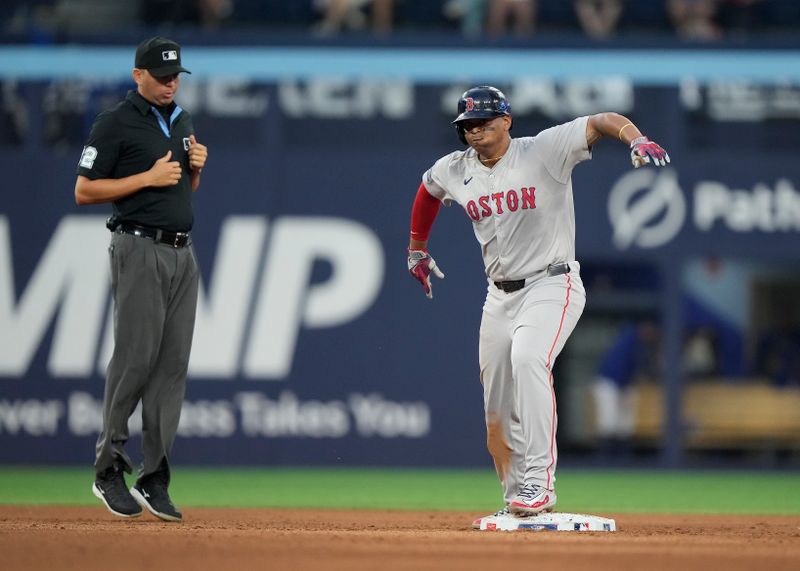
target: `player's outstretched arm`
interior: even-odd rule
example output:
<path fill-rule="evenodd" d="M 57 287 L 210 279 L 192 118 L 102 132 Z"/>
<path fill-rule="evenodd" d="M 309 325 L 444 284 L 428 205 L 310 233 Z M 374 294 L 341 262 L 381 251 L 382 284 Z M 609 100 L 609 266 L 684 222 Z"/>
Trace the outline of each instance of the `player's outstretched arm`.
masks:
<path fill-rule="evenodd" d="M 412 211 L 411 229 L 408 250 L 408 270 L 411 276 L 421 283 L 428 298 L 432 298 L 432 289 L 430 275 L 432 274 L 441 279 L 444 278 L 444 274 L 438 267 L 435 261 L 427 251 L 427 241 L 434 221 L 439 209 L 440 203 L 437 199 L 430 195 L 424 185 L 420 185 L 417 193 Z"/>
<path fill-rule="evenodd" d="M 632 164 L 636 168 L 651 163 L 657 166 L 664 166 L 670 162 L 669 155 L 662 147 L 642 134 L 636 125 L 627 118 L 619 114 L 611 112 L 607 112 L 594 115 L 589 117 L 586 131 L 587 143 L 590 147 L 602 137 L 610 137 L 618 139 L 630 147 Z"/>

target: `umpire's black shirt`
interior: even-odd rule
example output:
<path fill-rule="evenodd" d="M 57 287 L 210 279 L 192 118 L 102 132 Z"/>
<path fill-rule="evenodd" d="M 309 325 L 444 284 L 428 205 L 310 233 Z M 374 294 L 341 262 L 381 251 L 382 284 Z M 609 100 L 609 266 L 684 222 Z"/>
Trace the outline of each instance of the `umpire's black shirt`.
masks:
<path fill-rule="evenodd" d="M 148 187 L 113 202 L 113 214 L 118 223 L 129 223 L 172 231 L 188 232 L 193 224 L 191 177 L 188 154 L 189 136 L 194 133 L 191 116 L 174 103 L 164 109 L 155 107 L 135 91 L 130 91 L 125 100 L 110 110 L 99 114 L 93 124 L 87 144 L 83 151 L 76 174 L 92 179 L 120 179 L 149 170 L 156 161 L 172 151 L 171 161 L 180 161 L 183 171 L 180 181 L 175 186 L 161 187 Z"/>

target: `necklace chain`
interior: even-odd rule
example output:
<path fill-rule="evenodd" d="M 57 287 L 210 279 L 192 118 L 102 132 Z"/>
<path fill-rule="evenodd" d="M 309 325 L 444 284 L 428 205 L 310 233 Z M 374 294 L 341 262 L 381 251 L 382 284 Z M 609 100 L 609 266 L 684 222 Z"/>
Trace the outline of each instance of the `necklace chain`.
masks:
<path fill-rule="evenodd" d="M 483 159 L 479 157 L 479 161 L 483 163 L 487 162 L 491 162 L 500 160 L 504 155 L 505 153 L 501 155 L 493 158 L 489 158 Z"/>

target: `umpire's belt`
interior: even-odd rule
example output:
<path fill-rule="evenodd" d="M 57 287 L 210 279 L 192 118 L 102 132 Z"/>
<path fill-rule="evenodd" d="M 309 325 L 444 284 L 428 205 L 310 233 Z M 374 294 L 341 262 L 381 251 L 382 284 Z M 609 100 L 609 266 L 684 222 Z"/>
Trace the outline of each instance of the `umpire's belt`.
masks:
<path fill-rule="evenodd" d="M 155 242 L 167 244 L 175 248 L 182 248 L 190 243 L 190 237 L 189 233 L 181 232 L 173 232 L 165 230 L 145 227 L 133 224 L 128 224 L 124 223 L 117 227 L 116 232 L 128 234 L 153 239 Z"/>
<path fill-rule="evenodd" d="M 510 293 L 521 289 L 525 286 L 526 280 L 522 278 L 521 280 L 503 281 L 493 281 L 494 285 L 505 292 Z M 546 272 L 549 277 L 570 273 L 570 265 L 566 263 L 553 264 L 547 265 Z"/>

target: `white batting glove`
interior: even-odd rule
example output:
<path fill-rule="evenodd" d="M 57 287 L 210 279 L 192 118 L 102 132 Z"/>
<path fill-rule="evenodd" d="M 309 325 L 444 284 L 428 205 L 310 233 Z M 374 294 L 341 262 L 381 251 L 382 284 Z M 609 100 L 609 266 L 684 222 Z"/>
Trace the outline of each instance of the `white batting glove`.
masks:
<path fill-rule="evenodd" d="M 644 136 L 635 139 L 630 143 L 631 153 L 631 160 L 634 167 L 638 168 L 646 164 L 652 163 L 657 166 L 666 166 L 670 161 L 669 155 L 661 146 Z"/>
<path fill-rule="evenodd" d="M 421 283 L 425 291 L 426 295 L 430 300 L 433 297 L 430 277 L 431 273 L 442 280 L 445 277 L 443 272 L 439 269 L 434 259 L 430 256 L 426 250 L 416 250 L 408 249 L 408 270 L 412 277 Z"/>

